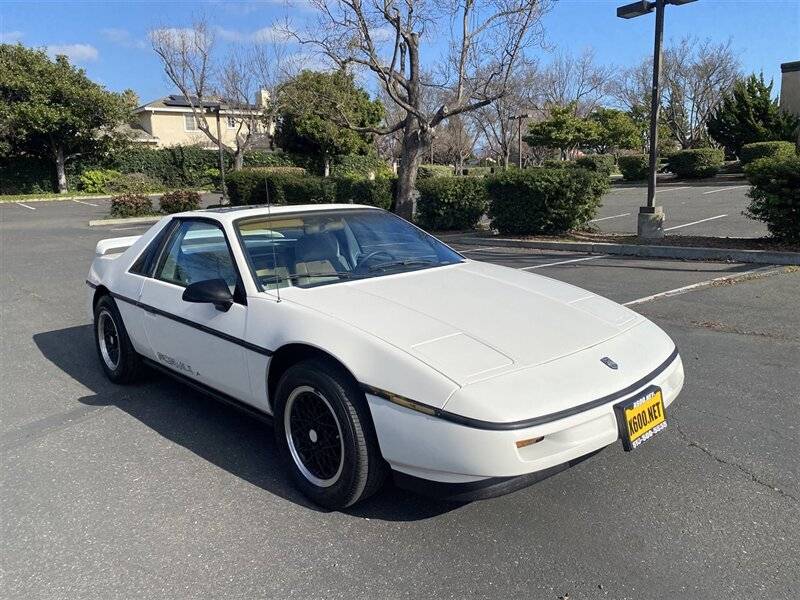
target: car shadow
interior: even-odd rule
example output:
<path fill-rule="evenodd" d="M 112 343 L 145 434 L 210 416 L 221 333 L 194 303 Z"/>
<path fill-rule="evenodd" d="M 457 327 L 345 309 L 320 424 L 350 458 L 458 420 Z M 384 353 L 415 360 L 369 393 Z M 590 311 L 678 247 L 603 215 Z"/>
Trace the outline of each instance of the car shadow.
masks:
<path fill-rule="evenodd" d="M 280 462 L 270 426 L 235 408 L 219 402 L 160 373 L 148 369 L 141 383 L 120 387 L 107 380 L 98 362 L 90 324 L 35 334 L 32 339 L 46 359 L 94 393 L 78 400 L 85 406 L 113 406 L 133 417 L 162 436 L 183 447 L 220 468 L 268 492 L 314 511 L 325 512 L 296 491 Z M 343 512 L 357 517 L 395 521 L 413 521 L 431 518 L 458 508 L 463 505 L 432 500 L 398 489 L 388 481 L 381 491 L 373 497 Z"/>

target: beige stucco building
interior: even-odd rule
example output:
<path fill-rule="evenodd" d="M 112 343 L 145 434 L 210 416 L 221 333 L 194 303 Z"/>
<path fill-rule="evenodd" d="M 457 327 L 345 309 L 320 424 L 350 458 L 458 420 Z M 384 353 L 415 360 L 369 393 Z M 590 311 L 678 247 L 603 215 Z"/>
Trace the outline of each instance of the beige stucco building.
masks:
<path fill-rule="evenodd" d="M 800 116 L 800 61 L 795 61 L 781 64 L 782 79 L 781 83 L 780 106 L 785 111 Z"/>
<path fill-rule="evenodd" d="M 132 138 L 134 142 L 155 147 L 166 147 L 180 145 L 193 145 L 211 148 L 217 147 L 201 130 L 199 126 L 200 114 L 193 114 L 192 107 L 193 103 L 205 119 L 210 131 L 216 136 L 218 131 L 223 142 L 227 145 L 235 147 L 238 138 L 246 137 L 249 130 L 249 125 L 253 125 L 255 130 L 252 147 L 257 148 L 270 147 L 275 125 L 266 126 L 261 117 L 269 99 L 269 93 L 263 90 L 258 94 L 256 104 L 241 106 L 233 106 L 223 101 L 211 100 L 204 100 L 201 106 L 196 99 L 191 103 L 182 95 L 170 95 L 145 104 L 134 110 L 136 121 Z M 219 131 L 217 120 L 217 107 L 219 107 Z"/>

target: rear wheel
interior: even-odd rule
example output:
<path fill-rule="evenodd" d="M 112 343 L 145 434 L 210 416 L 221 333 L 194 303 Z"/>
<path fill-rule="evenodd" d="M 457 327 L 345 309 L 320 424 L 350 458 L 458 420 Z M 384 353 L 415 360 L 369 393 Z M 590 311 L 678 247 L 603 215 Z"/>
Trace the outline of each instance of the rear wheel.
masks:
<path fill-rule="evenodd" d="M 275 408 L 275 430 L 277 444 L 297 487 L 314 502 L 327 508 L 343 509 L 377 492 L 385 477 L 385 468 L 364 396 L 351 377 L 336 365 L 323 360 L 313 359 L 296 364 L 288 369 L 277 386 Z"/>
<path fill-rule="evenodd" d="M 94 308 L 94 336 L 97 350 L 103 370 L 107 376 L 112 382 L 121 384 L 136 381 L 141 371 L 141 359 L 135 351 L 129 338 L 115 301 L 107 295 L 100 298 Z"/>

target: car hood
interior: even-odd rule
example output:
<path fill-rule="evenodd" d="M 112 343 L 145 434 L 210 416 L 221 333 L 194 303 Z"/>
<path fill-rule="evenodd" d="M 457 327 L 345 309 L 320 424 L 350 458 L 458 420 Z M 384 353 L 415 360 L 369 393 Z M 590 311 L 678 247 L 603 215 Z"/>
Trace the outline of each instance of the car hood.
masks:
<path fill-rule="evenodd" d="M 611 339 L 642 321 L 642 317 L 626 308 L 582 289 L 545 277 L 487 263 L 468 261 L 460 264 L 305 289 L 289 288 L 281 295 L 286 299 L 341 320 L 415 356 L 459 385 L 464 385 L 561 358 Z"/>

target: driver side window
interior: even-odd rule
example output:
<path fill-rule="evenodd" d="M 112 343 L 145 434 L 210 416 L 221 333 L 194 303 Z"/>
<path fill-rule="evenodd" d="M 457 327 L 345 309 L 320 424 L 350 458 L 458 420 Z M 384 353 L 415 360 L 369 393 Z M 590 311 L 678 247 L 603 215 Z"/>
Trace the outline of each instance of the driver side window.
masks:
<path fill-rule="evenodd" d="M 186 220 L 176 229 L 167 243 L 155 273 L 155 278 L 184 287 L 196 282 L 213 279 L 223 279 L 233 292 L 237 282 L 236 270 L 222 229 L 211 222 Z"/>

